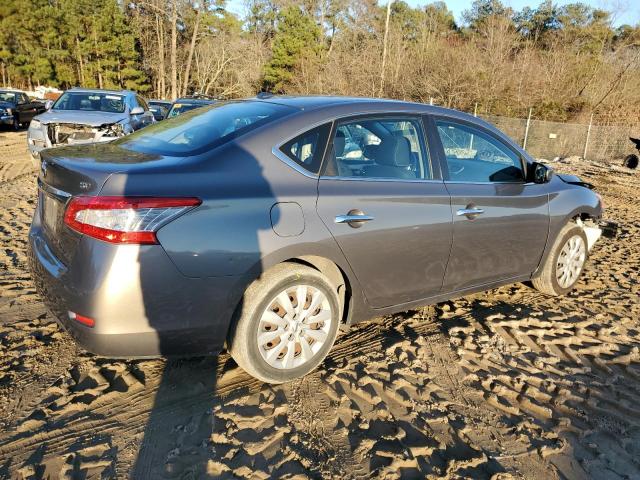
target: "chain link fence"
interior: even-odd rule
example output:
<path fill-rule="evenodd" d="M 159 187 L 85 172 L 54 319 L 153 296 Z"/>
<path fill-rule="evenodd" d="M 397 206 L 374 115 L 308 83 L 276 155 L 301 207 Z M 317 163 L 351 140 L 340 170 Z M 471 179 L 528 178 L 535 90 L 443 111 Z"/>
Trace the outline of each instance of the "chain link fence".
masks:
<path fill-rule="evenodd" d="M 558 157 L 578 156 L 593 160 L 606 161 L 617 161 L 636 151 L 629 137 L 640 137 L 640 128 L 564 123 L 531 119 L 527 129 L 527 119 L 510 118 L 492 115 L 479 115 L 480 117 L 493 124 L 521 145 L 526 145 L 526 149 L 532 156 L 549 160 Z"/>

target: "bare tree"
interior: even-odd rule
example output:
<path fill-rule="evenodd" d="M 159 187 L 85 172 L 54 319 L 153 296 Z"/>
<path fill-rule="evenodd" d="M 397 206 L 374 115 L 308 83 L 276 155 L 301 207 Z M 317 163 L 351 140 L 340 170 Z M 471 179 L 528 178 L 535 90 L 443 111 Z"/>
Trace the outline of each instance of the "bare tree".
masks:
<path fill-rule="evenodd" d="M 385 24 L 383 42 L 382 62 L 380 74 L 380 85 L 379 96 L 383 96 L 385 78 L 385 74 L 387 53 L 387 44 L 388 38 L 391 8 L 392 0 L 389 0 L 387 4 Z"/>
<path fill-rule="evenodd" d="M 178 96 L 177 62 L 177 29 L 178 11 L 177 0 L 172 0 L 171 30 L 171 48 L 170 52 L 171 74 L 171 99 L 175 100 Z"/>

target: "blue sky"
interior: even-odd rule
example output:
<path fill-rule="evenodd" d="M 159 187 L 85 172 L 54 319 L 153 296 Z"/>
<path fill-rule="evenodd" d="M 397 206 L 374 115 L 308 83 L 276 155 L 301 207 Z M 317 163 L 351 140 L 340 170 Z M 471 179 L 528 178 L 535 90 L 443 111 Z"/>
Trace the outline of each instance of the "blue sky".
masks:
<path fill-rule="evenodd" d="M 617 26 L 626 23 L 633 25 L 640 23 L 640 1 L 636 0 L 581 0 L 582 2 L 597 8 L 602 8 L 614 12 L 614 25 Z M 453 12 L 458 22 L 461 22 L 461 15 L 464 10 L 468 9 L 471 4 L 471 0 L 445 0 L 445 2 Z M 503 3 L 511 7 L 515 10 L 519 10 L 526 6 L 534 7 L 539 5 L 540 1 L 514 0 L 503 0 Z M 228 9 L 238 14 L 242 14 L 244 10 L 244 4 L 243 0 L 228 0 L 227 5 Z M 431 1 L 409 0 L 405 0 L 409 4 L 413 6 L 424 5 Z M 555 0 L 556 5 L 563 5 L 569 3 L 574 3 L 580 0 Z M 381 4 L 387 4 L 383 0 Z"/>

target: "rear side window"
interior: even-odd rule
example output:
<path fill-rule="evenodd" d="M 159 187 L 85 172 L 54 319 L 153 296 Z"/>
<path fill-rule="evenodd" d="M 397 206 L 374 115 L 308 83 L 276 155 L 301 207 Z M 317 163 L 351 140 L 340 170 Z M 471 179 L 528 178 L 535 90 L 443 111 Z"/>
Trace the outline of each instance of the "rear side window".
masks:
<path fill-rule="evenodd" d="M 239 101 L 235 102 L 222 102 L 187 112 L 179 116 L 157 123 L 114 141 L 113 143 L 127 149 L 139 152 L 173 156 L 195 155 L 217 147 L 251 130 L 283 117 L 295 111 L 293 108 L 281 105 L 254 101 Z"/>
<path fill-rule="evenodd" d="M 318 173 L 322 160 L 324 150 L 330 130 L 330 124 L 326 124 L 315 128 L 304 133 L 298 136 L 281 146 L 280 149 L 283 153 L 297 164 L 312 173 Z"/>
<path fill-rule="evenodd" d="M 523 169 L 520 157 L 502 142 L 484 131 L 465 124 L 437 120 L 437 130 L 445 152 L 449 174 L 449 181 L 490 183 L 495 182 L 524 182 L 524 176 Z"/>

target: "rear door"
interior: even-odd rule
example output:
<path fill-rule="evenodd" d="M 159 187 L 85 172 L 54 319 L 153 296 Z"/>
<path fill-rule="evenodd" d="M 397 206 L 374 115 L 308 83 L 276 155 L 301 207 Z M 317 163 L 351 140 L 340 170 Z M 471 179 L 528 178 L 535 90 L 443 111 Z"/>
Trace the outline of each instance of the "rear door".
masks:
<path fill-rule="evenodd" d="M 451 195 L 451 206 L 453 221 L 453 244 L 444 282 L 444 291 L 452 291 L 477 286 L 530 274 L 537 268 L 546 243 L 549 223 L 548 206 L 548 191 L 546 185 L 526 182 L 526 164 L 518 152 L 491 132 L 475 124 L 443 117 L 434 117 L 432 127 L 437 131 L 439 140 L 438 151 L 444 172 L 446 188 Z"/>
<path fill-rule="evenodd" d="M 317 211 L 340 247 L 363 288 L 365 296 L 372 307 L 379 308 L 419 300 L 438 293 L 441 289 L 451 244 L 451 220 L 450 200 L 441 178 L 437 164 L 432 163 L 425 139 L 422 120 L 418 116 L 391 115 L 357 117 L 336 122 L 333 128 L 328 149 L 318 187 Z"/>

